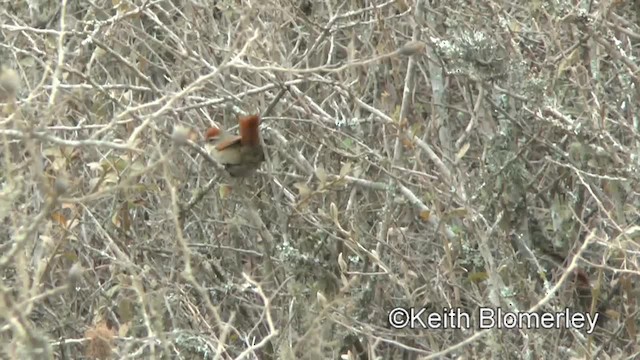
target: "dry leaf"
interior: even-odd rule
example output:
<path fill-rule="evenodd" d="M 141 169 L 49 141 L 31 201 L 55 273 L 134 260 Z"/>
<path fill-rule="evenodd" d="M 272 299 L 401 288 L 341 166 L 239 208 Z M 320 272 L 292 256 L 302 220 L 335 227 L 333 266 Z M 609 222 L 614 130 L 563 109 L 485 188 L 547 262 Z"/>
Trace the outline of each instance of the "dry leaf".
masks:
<path fill-rule="evenodd" d="M 293 185 L 298 191 L 300 198 L 306 198 L 310 195 L 312 191 L 311 190 L 306 184 L 307 183 L 297 182 L 299 183 L 294 183 Z"/>
<path fill-rule="evenodd" d="M 456 163 L 465 156 L 470 147 L 470 143 L 466 142 L 457 153 L 456 156 L 455 163 Z"/>
<path fill-rule="evenodd" d="M 127 334 L 130 327 L 129 323 L 125 323 L 121 325 L 118 332 L 120 337 L 125 337 Z"/>
<path fill-rule="evenodd" d="M 488 274 L 485 272 L 472 272 L 468 274 L 468 279 L 472 282 L 478 283 L 484 281 L 488 279 Z"/>
<path fill-rule="evenodd" d="M 431 212 L 428 210 L 424 210 L 420 212 L 419 216 L 421 220 L 425 221 L 429 221 L 430 216 Z"/>
<path fill-rule="evenodd" d="M 101 322 L 86 331 L 85 336 L 88 340 L 86 348 L 86 355 L 91 358 L 98 359 L 106 359 L 110 358 L 113 345 L 113 338 L 115 334 L 114 331 L 107 326 L 106 322 Z"/>
<path fill-rule="evenodd" d="M 412 141 L 407 138 L 403 136 L 401 139 L 401 142 L 406 149 L 410 150 L 414 149 L 414 145 Z"/>
<path fill-rule="evenodd" d="M 317 291 L 316 296 L 317 294 L 317 299 L 322 308 L 326 307 L 328 303 L 328 302 L 325 296 L 319 291 Z"/>
<path fill-rule="evenodd" d="M 221 184 L 218 189 L 219 195 L 221 199 L 225 199 L 228 198 L 231 193 L 233 188 L 229 185 L 225 184 Z"/>
<path fill-rule="evenodd" d="M 344 163 L 340 171 L 340 177 L 343 177 L 349 174 L 351 170 L 351 163 L 349 162 L 345 162 L 347 163 Z"/>
<path fill-rule="evenodd" d="M 330 205 L 330 213 L 332 220 L 334 220 L 336 223 L 338 220 L 339 213 L 335 203 L 331 202 Z"/>
<path fill-rule="evenodd" d="M 327 178 L 327 174 L 325 170 L 322 166 L 320 166 L 316 168 L 315 173 L 316 176 L 319 180 L 322 186 L 323 185 L 326 183 Z"/>
<path fill-rule="evenodd" d="M 66 228 L 67 222 L 67 220 L 63 214 L 59 212 L 54 212 L 51 216 L 52 220 L 57 223 L 61 226 L 65 228 Z"/>

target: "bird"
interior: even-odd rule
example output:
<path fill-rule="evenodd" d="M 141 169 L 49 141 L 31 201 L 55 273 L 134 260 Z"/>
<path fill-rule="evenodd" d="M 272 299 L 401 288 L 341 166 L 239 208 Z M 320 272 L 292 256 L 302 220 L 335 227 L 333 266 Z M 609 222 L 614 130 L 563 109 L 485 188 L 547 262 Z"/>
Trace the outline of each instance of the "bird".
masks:
<path fill-rule="evenodd" d="M 243 116 L 239 118 L 239 135 L 234 135 L 216 127 L 212 127 L 207 130 L 205 134 L 206 149 L 211 156 L 219 163 L 224 166 L 227 172 L 233 177 L 245 177 L 254 173 L 265 159 L 264 152 L 260 139 L 260 134 L 259 127 L 260 119 L 258 115 Z"/>

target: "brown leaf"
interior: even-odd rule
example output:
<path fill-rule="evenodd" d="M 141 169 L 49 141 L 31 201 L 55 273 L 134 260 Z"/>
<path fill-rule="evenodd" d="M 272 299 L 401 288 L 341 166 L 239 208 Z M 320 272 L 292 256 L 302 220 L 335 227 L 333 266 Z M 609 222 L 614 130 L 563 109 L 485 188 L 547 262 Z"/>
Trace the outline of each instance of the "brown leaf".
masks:
<path fill-rule="evenodd" d="M 61 226 L 65 228 L 66 228 L 67 222 L 67 220 L 63 214 L 59 212 L 54 212 L 51 216 L 52 220 L 57 223 Z"/>
<path fill-rule="evenodd" d="M 86 356 L 95 359 L 107 359 L 111 358 L 111 353 L 113 345 L 113 339 L 115 335 L 114 331 L 107 326 L 106 322 L 102 321 L 86 331 L 85 336 L 88 340 L 86 348 Z"/>
<path fill-rule="evenodd" d="M 421 220 L 425 221 L 429 221 L 429 220 L 431 213 L 429 210 L 424 210 L 420 212 L 419 216 Z"/>
<path fill-rule="evenodd" d="M 232 186 L 225 184 L 221 184 L 218 189 L 219 195 L 221 199 L 227 199 L 230 195 L 232 192 Z"/>

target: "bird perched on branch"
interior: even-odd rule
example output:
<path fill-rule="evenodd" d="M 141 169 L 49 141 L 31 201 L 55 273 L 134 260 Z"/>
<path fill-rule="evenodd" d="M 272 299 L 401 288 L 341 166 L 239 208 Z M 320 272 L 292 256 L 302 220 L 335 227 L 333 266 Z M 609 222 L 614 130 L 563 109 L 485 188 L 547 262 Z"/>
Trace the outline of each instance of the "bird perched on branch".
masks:
<path fill-rule="evenodd" d="M 251 115 L 239 118 L 239 135 L 232 135 L 223 130 L 216 127 L 209 128 L 205 135 L 206 149 L 212 157 L 222 165 L 232 177 L 242 177 L 250 175 L 258 168 L 265 159 L 263 150 L 260 139 L 259 122 L 259 115 Z"/>

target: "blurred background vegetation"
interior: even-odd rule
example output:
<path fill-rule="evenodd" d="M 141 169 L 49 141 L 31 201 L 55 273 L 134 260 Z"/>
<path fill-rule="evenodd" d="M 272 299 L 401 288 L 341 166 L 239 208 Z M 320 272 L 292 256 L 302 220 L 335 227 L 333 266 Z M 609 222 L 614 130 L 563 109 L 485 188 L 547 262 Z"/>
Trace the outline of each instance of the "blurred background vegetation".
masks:
<path fill-rule="evenodd" d="M 490 359 L 634 359 L 640 351 L 637 340 L 639 256 L 638 197 L 640 66 L 638 60 L 640 1 L 440 1 L 436 0 L 314 1 L 183 0 L 1 1 L 0 13 L 0 350 L 6 359 Z M 393 307 L 415 307 L 437 312 L 454 307 L 474 314 L 482 306 L 513 311 L 601 313 L 594 333 L 580 329 L 497 331 L 392 328 L 386 318 Z M 258 174 L 246 179 L 231 179 L 202 151 L 202 133 L 213 124 L 233 129 L 240 114 L 260 113 L 268 158 Z"/>

